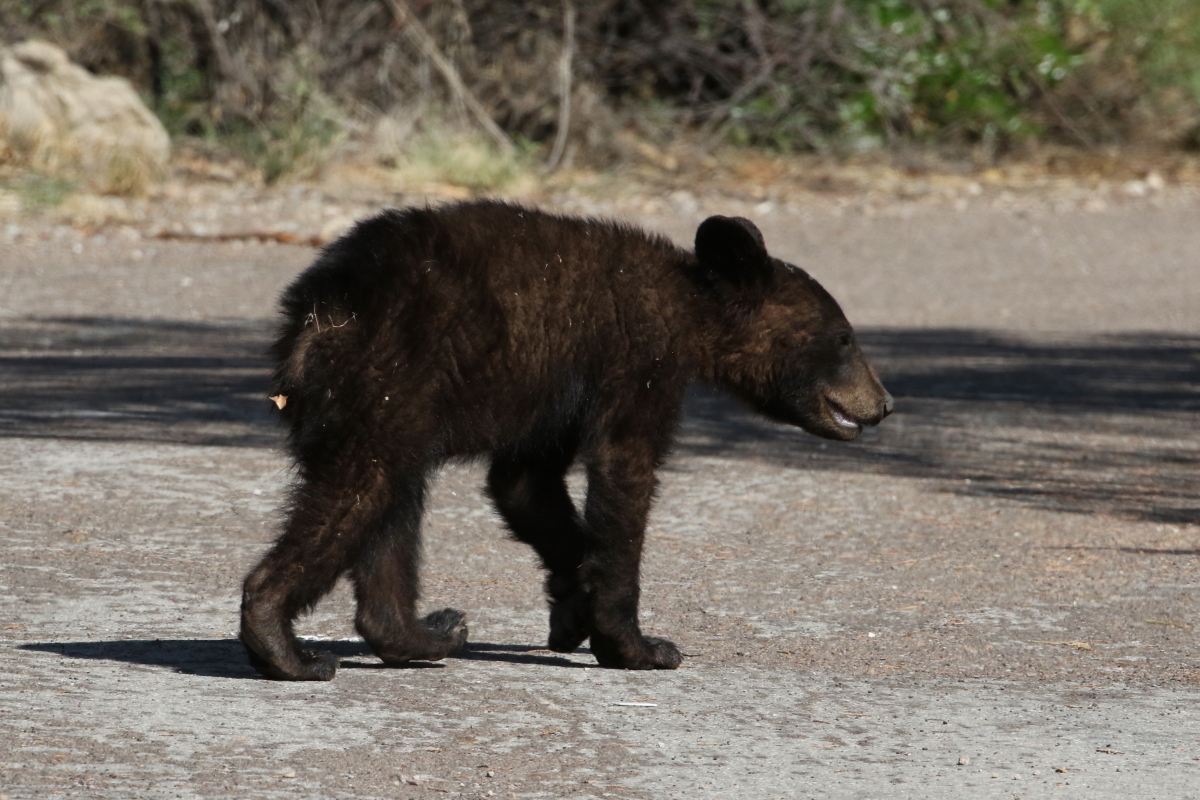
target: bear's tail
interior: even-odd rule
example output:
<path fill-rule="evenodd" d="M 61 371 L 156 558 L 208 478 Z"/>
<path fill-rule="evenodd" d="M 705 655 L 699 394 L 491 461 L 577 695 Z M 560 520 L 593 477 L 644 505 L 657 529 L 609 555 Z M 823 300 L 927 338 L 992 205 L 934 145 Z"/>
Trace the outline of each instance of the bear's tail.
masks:
<path fill-rule="evenodd" d="M 293 310 L 285 314 L 279 336 L 269 352 L 275 365 L 271 383 L 271 397 L 286 421 L 302 415 L 307 401 L 323 393 L 323 388 L 330 378 L 329 369 L 319 365 L 341 364 L 360 332 L 360 324 L 357 313 L 349 311 L 337 305 L 318 302 L 307 305 L 307 312 L 297 313 Z"/>
<path fill-rule="evenodd" d="M 306 336 L 303 327 L 288 323 L 283 329 L 269 352 L 275 366 L 272 374 L 270 399 L 274 402 L 284 420 L 289 421 L 294 418 L 302 399 L 306 370 L 305 355 L 311 346 L 311 337 Z"/>

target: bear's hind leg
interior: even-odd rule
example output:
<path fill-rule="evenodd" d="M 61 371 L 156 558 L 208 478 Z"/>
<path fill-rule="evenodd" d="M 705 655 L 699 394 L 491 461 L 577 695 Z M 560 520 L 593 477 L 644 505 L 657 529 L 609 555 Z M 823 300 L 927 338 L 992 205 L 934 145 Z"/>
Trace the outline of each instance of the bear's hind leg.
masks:
<path fill-rule="evenodd" d="M 389 665 L 398 665 L 412 660 L 437 661 L 460 650 L 466 643 L 468 632 L 463 612 L 448 608 L 434 612 L 421 619 L 416 618 L 415 610 L 419 592 L 419 569 L 420 527 L 425 489 L 423 476 L 404 479 L 393 495 L 393 502 L 382 524 L 366 543 L 351 570 L 357 601 L 356 628 L 379 658 Z"/>
<path fill-rule="evenodd" d="M 578 576 L 584 553 L 584 541 L 580 517 L 569 495 L 564 478 L 575 451 L 571 448 L 554 458 L 521 458 L 507 454 L 496 456 L 488 473 L 488 492 L 515 538 L 533 547 L 547 570 L 546 590 L 550 605 L 549 648 L 557 652 L 573 652 L 591 634 L 591 601 Z"/>
<path fill-rule="evenodd" d="M 247 651 L 252 665 L 264 676 L 287 680 L 331 680 L 336 672 L 337 659 L 331 654 L 315 654 L 302 648 L 292 628 L 296 616 L 311 609 L 331 588 L 355 556 L 364 534 L 377 526 L 385 499 L 361 481 L 355 482 L 352 476 L 342 476 L 342 480 L 327 483 L 309 480 L 297 489 L 292 512 L 282 535 L 245 580 L 241 612 L 240 638 Z"/>

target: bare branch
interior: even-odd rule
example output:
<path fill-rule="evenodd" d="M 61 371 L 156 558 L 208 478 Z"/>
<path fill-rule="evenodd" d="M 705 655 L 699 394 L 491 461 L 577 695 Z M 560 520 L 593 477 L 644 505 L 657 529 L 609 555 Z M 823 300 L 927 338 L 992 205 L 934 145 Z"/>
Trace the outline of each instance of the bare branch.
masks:
<path fill-rule="evenodd" d="M 560 101 L 558 125 L 554 144 L 546 166 L 546 172 L 552 172 L 558 168 L 567 141 L 570 122 L 572 79 L 572 65 L 575 42 L 575 10 L 572 0 L 563 0 L 564 23 L 563 48 L 559 63 Z"/>
<path fill-rule="evenodd" d="M 224 78 L 241 83 L 241 76 L 235 66 L 224 37 L 218 26 L 215 14 L 209 0 L 193 0 L 191 6 L 197 10 L 209 36 L 211 46 L 217 62 L 217 67 Z"/>
<path fill-rule="evenodd" d="M 406 0 L 387 0 L 397 22 L 411 39 L 440 72 L 455 98 L 465 106 L 475 117 L 480 126 L 496 143 L 505 154 L 512 154 L 516 152 L 515 145 L 505 132 L 499 127 L 479 101 L 461 79 L 456 68 L 441 52 L 436 43 L 407 4 Z"/>

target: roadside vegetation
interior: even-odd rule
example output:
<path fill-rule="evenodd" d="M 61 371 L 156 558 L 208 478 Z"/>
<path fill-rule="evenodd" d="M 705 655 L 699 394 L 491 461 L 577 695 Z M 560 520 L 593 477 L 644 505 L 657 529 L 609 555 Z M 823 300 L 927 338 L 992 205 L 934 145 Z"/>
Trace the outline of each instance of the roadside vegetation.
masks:
<path fill-rule="evenodd" d="M 599 166 L 660 150 L 683 136 L 700 149 L 732 145 L 785 153 L 812 152 L 838 157 L 916 147 L 937 150 L 987 166 L 1043 143 L 1093 150 L 1112 146 L 1200 150 L 1200 2 L 1188 0 L 575 0 L 309 0 L 20 0 L 0 4 L 0 36 L 6 44 L 38 36 L 59 45 L 93 72 L 124 75 L 132 81 L 177 141 L 237 155 L 269 181 L 313 173 L 334 153 L 364 156 L 388 169 L 434 175 L 475 190 L 496 186 L 545 163 Z"/>

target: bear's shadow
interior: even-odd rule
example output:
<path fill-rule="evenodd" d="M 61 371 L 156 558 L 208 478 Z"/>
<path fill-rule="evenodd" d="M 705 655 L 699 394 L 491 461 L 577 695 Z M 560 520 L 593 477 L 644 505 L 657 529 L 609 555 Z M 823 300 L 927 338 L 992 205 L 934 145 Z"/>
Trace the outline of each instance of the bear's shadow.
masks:
<path fill-rule="evenodd" d="M 127 640 L 60 642 L 38 642 L 19 645 L 15 649 L 51 653 L 73 659 L 121 662 L 152 667 L 166 667 L 177 673 L 218 678 L 264 679 L 248 663 L 244 649 L 237 639 L 133 639 Z M 538 646 L 469 642 L 463 650 L 448 658 L 452 659 L 527 665 L 584 668 L 594 665 L 574 661 Z M 409 669 L 446 668 L 443 662 L 412 662 L 402 667 L 390 667 L 376 660 L 364 641 L 306 641 L 313 649 L 336 654 L 343 669 Z M 580 648 L 577 653 L 590 654 L 589 648 Z"/>

